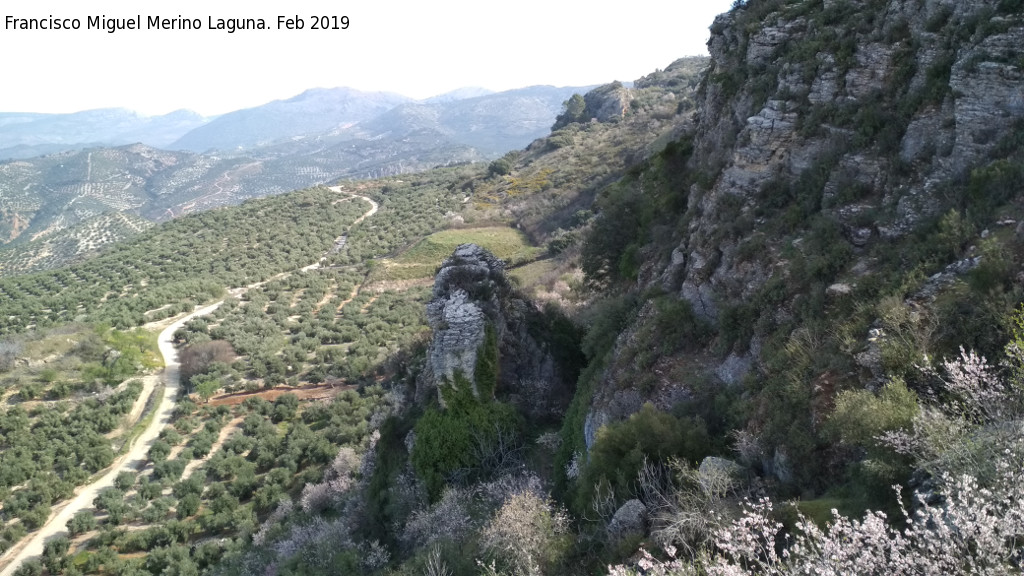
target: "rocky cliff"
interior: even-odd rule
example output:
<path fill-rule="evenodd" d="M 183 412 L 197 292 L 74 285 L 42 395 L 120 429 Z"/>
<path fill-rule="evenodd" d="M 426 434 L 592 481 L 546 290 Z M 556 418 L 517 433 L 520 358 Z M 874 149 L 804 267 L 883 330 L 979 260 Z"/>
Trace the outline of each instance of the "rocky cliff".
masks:
<path fill-rule="evenodd" d="M 1007 140 L 1016 136 L 1024 119 L 1024 71 L 1017 50 L 1024 42 L 1020 13 L 997 1 L 836 0 L 820 2 L 749 2 L 747 8 L 721 15 L 712 26 L 712 65 L 703 93 L 691 166 L 712 166 L 716 171 L 711 187 L 693 186 L 687 193 L 692 220 L 668 262 L 651 266 L 648 273 L 691 302 L 699 313 L 713 320 L 719 316 L 718 301 L 752 297 L 776 272 L 773 258 L 758 260 L 741 256 L 740 245 L 771 224 L 769 208 L 804 202 L 803 212 L 820 214 L 836 224 L 851 248 L 860 249 L 873 242 L 886 242 L 904 235 L 952 204 L 943 196 L 970 176 L 970 171 L 1005 155 Z M 742 229 L 729 238 L 718 234 L 727 215 L 741 220 Z M 807 190 L 795 190 L 804 178 Z"/>
<path fill-rule="evenodd" d="M 462 244 L 442 265 L 437 273 L 431 299 L 427 306 L 427 316 L 433 335 L 427 351 L 427 365 L 417 384 L 417 397 L 422 401 L 429 399 L 438 387 L 448 384 L 471 386 L 474 396 L 498 395 L 512 400 L 525 414 L 541 418 L 554 417 L 563 412 L 571 394 L 571 386 L 575 378 L 572 366 L 552 344 L 552 320 L 514 291 L 505 274 L 505 263 L 475 244 Z M 496 386 L 482 381 L 481 365 L 496 353 L 498 370 Z M 444 403 L 443 393 L 438 399 Z"/>
<path fill-rule="evenodd" d="M 1004 239 L 994 254 L 1011 254 L 1022 238 L 994 233 L 1019 221 L 1024 123 L 1024 16 L 1020 2 L 989 0 L 748 0 L 714 21 L 710 42 L 711 64 L 700 90 L 692 131 L 668 154 L 662 154 L 607 194 L 594 230 L 607 235 L 631 220 L 640 232 L 619 242 L 629 247 L 599 251 L 600 240 L 591 235 L 590 273 L 633 280 L 633 289 L 687 301 L 698 319 L 714 328 L 716 336 L 703 346 L 663 348 L 645 356 L 637 352 L 655 340 L 650 334 L 661 317 L 651 298 L 642 299 L 613 345 L 591 393 L 582 434 L 590 447 L 599 426 L 624 418 L 650 400 L 666 411 L 704 387 L 730 388 L 747 397 L 749 428 L 764 438 L 765 468 L 785 474 L 787 431 L 775 420 L 816 431 L 838 387 L 875 385 L 893 366 L 882 366 L 867 329 L 883 330 L 873 302 L 890 293 L 916 307 L 915 294 L 926 290 L 920 279 L 975 253 L 990 233 Z M 806 382 L 788 389 L 784 408 L 776 393 L 763 393 L 773 379 Z M 775 413 L 799 404 L 801 412 L 782 416 Z M 638 374 L 650 374 L 644 387 L 634 385 Z M 1005 296 L 999 306 L 1012 306 L 1018 296 Z M 1002 282 L 1000 291 L 1016 294 L 1010 283 Z"/>

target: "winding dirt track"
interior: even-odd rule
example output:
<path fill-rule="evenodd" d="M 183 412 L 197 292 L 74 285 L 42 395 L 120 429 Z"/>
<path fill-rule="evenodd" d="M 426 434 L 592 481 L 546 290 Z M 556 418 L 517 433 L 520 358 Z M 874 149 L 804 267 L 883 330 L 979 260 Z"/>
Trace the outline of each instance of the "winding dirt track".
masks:
<path fill-rule="evenodd" d="M 140 471 L 148 460 L 147 454 L 152 444 L 164 427 L 169 424 L 180 382 L 180 368 L 177 351 L 173 343 L 173 336 L 176 331 L 194 318 L 212 313 L 222 304 L 222 300 L 184 316 L 162 330 L 158 338 L 158 346 L 166 367 L 161 375 L 165 386 L 164 391 L 150 423 L 134 441 L 126 453 L 116 458 L 106 472 L 94 482 L 81 488 L 72 499 L 56 506 L 47 522 L 38 530 L 30 534 L 0 557 L 0 576 L 11 576 L 26 559 L 42 556 L 45 542 L 53 537 L 67 533 L 66 523 L 79 511 L 92 508 L 94 499 L 104 489 L 113 486 L 117 475 L 122 471 Z M 344 193 L 370 202 L 371 208 L 351 224 L 349 228 L 358 224 L 378 211 L 378 204 L 370 198 L 345 191 L 340 185 L 328 188 L 337 193 Z M 233 296 L 239 296 L 249 289 L 266 283 L 262 282 L 229 292 Z M 138 402 L 146 402 L 151 389 L 147 387 Z M 319 268 L 320 262 L 300 269 L 309 270 Z"/>
<path fill-rule="evenodd" d="M 369 217 L 373 215 L 378 211 L 379 207 L 378 203 L 368 197 L 360 195 L 347 191 L 341 186 L 332 186 L 327 188 L 335 193 L 346 194 L 351 197 L 358 198 L 364 200 L 370 204 L 371 208 L 357 219 L 349 226 L 349 230 Z M 309 271 L 319 269 L 327 257 L 326 255 L 317 262 L 304 267 L 299 270 L 303 271 Z"/>
<path fill-rule="evenodd" d="M 337 193 L 343 193 L 348 194 L 353 197 L 362 199 L 371 204 L 371 209 L 355 220 L 350 226 L 351 227 L 357 225 L 367 218 L 373 215 L 378 211 L 379 207 L 378 203 L 368 197 L 345 191 L 342 186 L 334 186 L 328 188 Z"/>
<path fill-rule="evenodd" d="M 173 343 L 173 333 L 193 318 L 211 313 L 224 302 L 220 301 L 195 311 L 171 324 L 159 334 L 158 345 L 166 367 L 162 375 L 165 389 L 150 423 L 125 454 L 119 456 L 103 475 L 94 482 L 84 487 L 69 501 L 58 506 L 43 527 L 28 536 L 6 554 L 3 560 L 6 564 L 0 576 L 10 576 L 24 560 L 42 555 L 45 541 L 53 537 L 67 532 L 66 524 L 79 510 L 92 508 L 94 499 L 103 489 L 113 486 L 116 476 L 122 471 L 137 471 L 146 463 L 148 450 L 161 431 L 169 423 L 174 407 L 180 381 L 178 355 Z"/>

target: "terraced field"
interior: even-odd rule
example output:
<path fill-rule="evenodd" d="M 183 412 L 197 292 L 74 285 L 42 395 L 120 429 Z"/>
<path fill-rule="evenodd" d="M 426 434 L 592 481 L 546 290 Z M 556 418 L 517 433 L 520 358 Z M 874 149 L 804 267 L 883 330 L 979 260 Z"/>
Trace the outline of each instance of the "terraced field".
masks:
<path fill-rule="evenodd" d="M 371 282 L 378 283 L 399 282 L 433 277 L 437 268 L 454 250 L 456 246 L 465 243 L 474 243 L 488 249 L 496 256 L 504 260 L 510 268 L 534 261 L 545 251 L 541 248 L 531 246 L 523 233 L 510 227 L 500 226 L 487 227 L 444 230 L 427 236 L 396 257 L 381 260 L 371 276 Z"/>
<path fill-rule="evenodd" d="M 0 247 L 0 276 L 29 273 L 61 267 L 93 254 L 103 247 L 131 238 L 153 226 L 152 222 L 129 213 L 115 212 L 100 215 L 83 221 L 79 224 L 69 228 L 57 230 L 51 233 L 40 232 L 33 241 Z"/>

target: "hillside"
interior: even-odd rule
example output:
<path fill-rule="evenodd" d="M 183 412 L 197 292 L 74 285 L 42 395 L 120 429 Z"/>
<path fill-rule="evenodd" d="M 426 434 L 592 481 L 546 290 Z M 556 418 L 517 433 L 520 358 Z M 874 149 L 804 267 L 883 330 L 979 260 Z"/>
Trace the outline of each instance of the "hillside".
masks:
<path fill-rule="evenodd" d="M 728 391 L 755 390 L 744 429 L 760 442 L 765 472 L 804 489 L 819 489 L 839 479 L 822 475 L 833 457 L 818 427 L 826 410 L 844 388 L 878 387 L 889 377 L 919 380 L 912 362 L 923 354 L 949 358 L 962 345 L 997 358 L 1008 336 L 1004 321 L 1020 301 L 1020 128 L 1024 112 L 1010 96 L 1020 87 L 1020 68 L 1003 50 L 1021 38 L 1020 13 L 1003 3 L 916 4 L 912 2 L 815 3 L 754 2 L 718 19 L 712 29 L 712 65 L 702 88 L 695 127 L 678 145 L 611 189 L 599 201 L 602 211 L 583 250 L 582 266 L 592 280 L 614 286 L 621 282 L 683 300 L 717 335 L 705 346 L 645 356 L 642 362 L 664 376 L 645 383 L 649 391 L 622 403 L 621 382 L 635 388 L 636 353 L 647 345 L 642 336 L 657 318 L 658 299 L 642 298 L 607 359 L 609 369 L 595 381 L 582 434 L 591 447 L 597 427 L 624 417 L 650 398 L 664 408 L 690 387 L 670 374 L 705 373 L 703 385 Z M 868 342 L 868 328 L 900 334 L 901 341 Z M 849 16 L 857 9 L 880 15 L 854 27 Z M 652 213 L 642 202 L 667 207 Z M 799 471 L 779 463 L 800 461 Z M 795 389 L 792 382 L 815 382 Z"/>
<path fill-rule="evenodd" d="M 286 100 L 278 100 L 256 107 L 224 114 L 204 126 L 196 128 L 169 145 L 169 149 L 188 150 L 201 153 L 210 150 L 232 151 L 238 149 L 249 149 L 272 143 L 278 140 L 324 132 L 373 118 L 410 99 L 396 94 L 382 93 L 367 93 L 348 88 L 313 89 Z"/>
<path fill-rule="evenodd" d="M 124 350 L 147 354 L 145 335 L 207 302 L 224 303 L 173 333 L 182 358 L 182 397 L 144 463 L 94 500 L 20 573 L 259 574 L 919 574 L 1016 573 L 1021 566 L 1024 451 L 1024 108 L 1021 104 L 1024 7 L 1018 0 L 747 0 L 713 22 L 709 58 L 683 58 L 630 84 L 614 82 L 565 98 L 549 133 L 493 160 L 281 194 L 166 221 L 73 266 L 0 279 L 1 381 L 6 387 L 0 448 L 18 472 L 0 480 L 4 520 L 0 546 L 13 547 L 109 457 L 112 427 L 80 424 L 124 412 L 134 397 L 132 385 L 119 381 L 146 370 L 146 362 L 117 362 Z M 49 471 L 24 458 L 30 425 L 63 431 L 81 425 L 99 458 L 60 459 L 58 490 L 46 490 Z M 383 117 L 407 117 L 423 150 L 450 145 L 444 113 L 432 104 L 406 103 Z M 333 133 L 265 147 L 283 161 L 299 148 L 328 164 L 341 151 Z M 53 418 L 31 404 L 41 396 L 61 409 Z M 111 394 L 108 405 L 89 402 L 92 388 Z M 470 108 L 495 94 L 454 101 Z"/>
<path fill-rule="evenodd" d="M 585 88 L 541 86 L 535 86 L 504 92 L 454 99 L 429 100 L 421 103 L 405 103 L 355 128 L 371 137 L 386 137 L 398 139 L 419 131 L 429 131 L 438 133 L 458 144 L 475 148 L 486 157 L 492 157 L 524 146 L 533 140 L 547 135 L 553 118 L 559 113 L 562 103 L 575 92 L 585 91 Z"/>
<path fill-rule="evenodd" d="M 108 245 L 128 239 L 153 225 L 153 223 L 126 212 L 107 212 L 84 220 L 75 225 L 49 233 L 43 233 L 34 240 L 24 243 L 18 243 L 0 248 L 0 276 L 7 274 L 34 272 L 62 267 L 91 256 L 100 249 Z"/>
<path fill-rule="evenodd" d="M 341 179 L 379 178 L 442 166 L 486 160 L 545 135 L 563 100 L 573 92 L 573 88 L 535 87 L 493 94 L 481 94 L 479 90 L 460 91 L 420 104 L 396 95 L 365 93 L 349 89 L 312 90 L 290 99 L 224 115 L 186 135 L 178 147 L 202 150 L 223 149 L 216 153 L 171 152 L 142 145 L 89 148 L 0 163 L 0 243 L 33 244 L 12 251 L 30 255 L 10 257 L 1 274 L 14 274 L 57 266 L 87 254 L 82 249 L 50 249 L 51 236 L 90 219 L 94 225 L 121 220 L 97 217 L 121 211 L 129 220 L 139 216 L 152 222 Z M 14 132 L 32 129 L 33 123 L 45 120 L 64 127 L 70 143 L 80 141 L 71 137 L 107 117 L 122 139 L 145 129 L 121 118 L 124 111 L 96 111 L 63 118 L 64 125 L 46 115 L 9 115 L 0 117 Z M 122 239 L 131 229 L 115 225 L 78 248 L 97 248 L 106 242 Z M 44 130 L 38 134 L 43 143 L 53 139 Z M 170 114 L 165 120 L 188 120 Z"/>

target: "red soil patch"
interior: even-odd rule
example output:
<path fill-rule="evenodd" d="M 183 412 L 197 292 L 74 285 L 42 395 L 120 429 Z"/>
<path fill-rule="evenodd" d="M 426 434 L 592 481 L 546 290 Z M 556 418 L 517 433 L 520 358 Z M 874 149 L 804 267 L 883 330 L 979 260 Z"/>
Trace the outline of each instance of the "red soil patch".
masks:
<path fill-rule="evenodd" d="M 283 387 L 253 392 L 241 392 L 221 395 L 211 398 L 208 404 L 213 406 L 222 405 L 237 405 L 252 397 L 258 397 L 271 402 L 283 394 L 290 393 L 295 395 L 301 400 L 314 400 L 330 398 L 342 390 L 355 389 L 355 385 L 335 385 L 323 384 L 321 385 L 310 385 L 293 388 Z"/>

